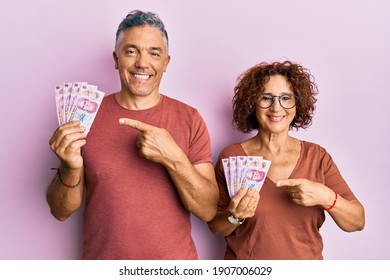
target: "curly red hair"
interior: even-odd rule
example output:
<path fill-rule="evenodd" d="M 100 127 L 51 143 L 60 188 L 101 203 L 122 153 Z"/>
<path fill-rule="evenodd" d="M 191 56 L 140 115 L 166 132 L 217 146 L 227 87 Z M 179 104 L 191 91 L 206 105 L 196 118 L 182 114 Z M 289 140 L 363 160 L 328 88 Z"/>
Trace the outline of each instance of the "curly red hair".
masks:
<path fill-rule="evenodd" d="M 296 115 L 290 125 L 290 129 L 295 128 L 306 128 L 310 126 L 315 108 L 315 104 L 317 100 L 315 96 L 318 94 L 318 88 L 309 70 L 298 64 L 287 61 L 279 62 L 268 63 L 264 62 L 256 65 L 247 70 L 240 75 L 237 80 L 237 84 L 234 89 L 233 106 L 233 123 L 239 131 L 246 133 L 260 128 L 256 116 L 256 105 L 258 97 L 265 91 L 265 86 L 271 75 L 281 75 L 285 77 L 289 83 L 294 94 L 298 96 L 298 101 L 296 107 Z"/>

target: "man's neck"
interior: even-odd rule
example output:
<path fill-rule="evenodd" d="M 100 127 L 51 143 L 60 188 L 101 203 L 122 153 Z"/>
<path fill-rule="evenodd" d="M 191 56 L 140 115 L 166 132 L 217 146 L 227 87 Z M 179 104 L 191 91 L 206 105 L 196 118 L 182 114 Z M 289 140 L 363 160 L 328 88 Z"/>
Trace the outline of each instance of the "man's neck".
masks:
<path fill-rule="evenodd" d="M 161 98 L 161 94 L 157 93 L 158 94 L 152 94 L 145 96 L 135 96 L 121 91 L 117 93 L 116 92 L 115 97 L 119 105 L 129 110 L 143 110 L 151 108 L 157 105 L 159 102 Z"/>

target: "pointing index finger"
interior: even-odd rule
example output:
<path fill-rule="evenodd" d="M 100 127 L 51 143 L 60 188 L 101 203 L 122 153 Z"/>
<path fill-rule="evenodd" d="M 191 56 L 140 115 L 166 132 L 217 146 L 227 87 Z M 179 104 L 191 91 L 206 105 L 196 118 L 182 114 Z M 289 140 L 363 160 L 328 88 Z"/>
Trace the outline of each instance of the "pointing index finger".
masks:
<path fill-rule="evenodd" d="M 126 118 L 120 118 L 119 121 L 120 124 L 123 125 L 129 126 L 141 132 L 144 132 L 153 128 L 155 128 L 154 127 L 150 125 L 137 120 Z"/>
<path fill-rule="evenodd" d="M 294 179 L 288 179 L 286 180 L 281 180 L 276 183 L 277 187 L 294 187 L 299 185 L 301 183 L 298 180 Z"/>

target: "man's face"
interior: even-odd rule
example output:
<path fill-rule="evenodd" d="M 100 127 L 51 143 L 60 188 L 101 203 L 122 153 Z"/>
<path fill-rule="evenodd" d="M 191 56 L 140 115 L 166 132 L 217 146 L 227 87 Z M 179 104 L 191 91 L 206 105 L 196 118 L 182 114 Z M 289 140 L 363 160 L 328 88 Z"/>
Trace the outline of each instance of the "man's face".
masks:
<path fill-rule="evenodd" d="M 135 96 L 147 96 L 153 94 L 158 95 L 160 82 L 169 62 L 170 58 L 167 53 L 167 49 L 160 30 L 145 24 L 144 26 L 133 27 L 123 32 L 122 36 L 119 40 L 117 50 L 114 54 L 115 66 L 119 73 L 122 87 L 122 91 L 125 91 Z"/>

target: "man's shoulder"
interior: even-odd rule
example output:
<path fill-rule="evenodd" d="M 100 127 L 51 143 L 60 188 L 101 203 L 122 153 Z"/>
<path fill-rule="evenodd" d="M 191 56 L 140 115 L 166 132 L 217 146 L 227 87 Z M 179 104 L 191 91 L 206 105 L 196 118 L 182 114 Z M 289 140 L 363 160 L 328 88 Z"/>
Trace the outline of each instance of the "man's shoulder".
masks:
<path fill-rule="evenodd" d="M 113 93 L 108 93 L 110 94 L 105 94 L 105 95 L 102 100 L 102 102 L 101 104 L 107 105 L 106 104 L 114 103 L 115 101 L 115 94 Z"/>
<path fill-rule="evenodd" d="M 172 97 L 166 96 L 168 95 L 161 94 L 163 99 L 163 102 L 169 106 L 172 106 L 177 108 L 184 109 L 190 111 L 198 111 L 196 108 L 184 102 L 179 100 Z"/>

